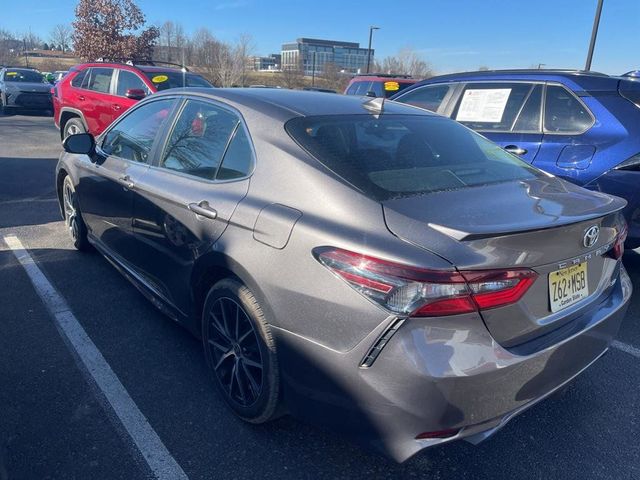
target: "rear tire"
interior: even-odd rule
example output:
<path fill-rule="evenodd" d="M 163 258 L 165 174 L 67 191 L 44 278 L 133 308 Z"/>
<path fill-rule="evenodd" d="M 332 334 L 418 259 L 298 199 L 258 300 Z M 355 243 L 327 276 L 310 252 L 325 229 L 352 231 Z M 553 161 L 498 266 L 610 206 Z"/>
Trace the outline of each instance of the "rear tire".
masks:
<path fill-rule="evenodd" d="M 62 202 L 65 224 L 69 231 L 70 236 L 74 246 L 77 250 L 84 251 L 90 250 L 91 247 L 87 237 L 87 229 L 78 206 L 77 196 L 73 184 L 70 177 L 66 176 L 63 181 L 62 192 Z"/>
<path fill-rule="evenodd" d="M 224 279 L 213 286 L 209 291 L 204 304 L 202 320 L 202 337 L 206 360 L 215 383 L 226 402 L 238 417 L 250 423 L 263 423 L 278 417 L 278 405 L 280 385 L 275 343 L 261 308 L 251 291 L 235 279 Z"/>
<path fill-rule="evenodd" d="M 65 123 L 64 127 L 63 136 L 63 140 L 69 136 L 75 134 L 86 133 L 86 129 L 82 121 L 78 118 L 71 118 Z"/>

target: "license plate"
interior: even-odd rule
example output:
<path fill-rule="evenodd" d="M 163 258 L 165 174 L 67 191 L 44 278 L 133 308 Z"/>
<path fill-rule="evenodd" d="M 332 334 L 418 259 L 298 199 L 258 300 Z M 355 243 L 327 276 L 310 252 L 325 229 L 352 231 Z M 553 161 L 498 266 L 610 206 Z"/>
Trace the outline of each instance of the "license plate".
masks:
<path fill-rule="evenodd" d="M 556 312 L 569 306 L 574 304 L 579 301 L 588 296 L 587 262 L 564 268 L 550 273 L 548 282 L 549 284 L 549 292 L 551 311 Z"/>

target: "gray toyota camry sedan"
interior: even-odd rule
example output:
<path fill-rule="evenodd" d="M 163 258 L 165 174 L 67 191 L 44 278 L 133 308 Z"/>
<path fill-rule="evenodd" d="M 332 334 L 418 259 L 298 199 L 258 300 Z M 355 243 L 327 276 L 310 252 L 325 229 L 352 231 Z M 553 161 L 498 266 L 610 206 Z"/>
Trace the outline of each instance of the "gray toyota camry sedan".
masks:
<path fill-rule="evenodd" d="M 620 198 L 588 191 L 537 170 L 458 123 L 423 110 L 378 99 L 273 89 L 194 89 L 155 94 L 137 104 L 97 138 L 85 133 L 66 138 L 55 179 L 62 213 L 76 248 L 96 248 L 162 311 L 201 338 L 214 383 L 230 408 L 245 421 L 260 423 L 285 413 L 341 431 L 402 461 L 424 448 L 459 439 L 478 443 L 505 425 L 511 418 L 565 385 L 603 355 L 617 332 L 631 296 L 631 283 L 621 262 L 626 231 Z"/>

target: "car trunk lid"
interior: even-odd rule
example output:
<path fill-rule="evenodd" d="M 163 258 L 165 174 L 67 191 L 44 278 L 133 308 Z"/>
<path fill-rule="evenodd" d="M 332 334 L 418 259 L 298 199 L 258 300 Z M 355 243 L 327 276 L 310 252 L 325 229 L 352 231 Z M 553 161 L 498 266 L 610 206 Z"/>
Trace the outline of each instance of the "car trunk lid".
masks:
<path fill-rule="evenodd" d="M 624 199 L 591 192 L 551 176 L 543 176 L 532 180 L 512 182 L 431 193 L 426 195 L 383 201 L 385 220 L 390 231 L 400 238 L 437 254 L 451 262 L 458 270 L 478 270 L 516 268 L 529 268 L 538 273 L 538 278 L 522 299 L 515 304 L 481 312 L 483 320 L 496 340 L 506 346 L 518 345 L 569 322 L 606 292 L 614 277 L 616 261 L 605 255 L 612 247 L 620 226 L 619 212 L 625 205 Z M 555 272 L 572 266 L 584 264 L 588 296 L 559 310 L 552 300 L 550 277 Z M 596 242 L 585 247 L 585 233 L 594 225 L 600 230 Z"/>

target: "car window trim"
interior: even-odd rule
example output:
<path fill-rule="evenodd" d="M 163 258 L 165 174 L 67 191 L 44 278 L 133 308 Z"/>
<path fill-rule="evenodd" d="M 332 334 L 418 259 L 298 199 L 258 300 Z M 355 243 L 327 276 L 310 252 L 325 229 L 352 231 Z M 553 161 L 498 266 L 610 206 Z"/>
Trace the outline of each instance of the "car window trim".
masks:
<path fill-rule="evenodd" d="M 538 84 L 531 84 L 531 87 L 512 124 L 511 128 L 508 132 L 521 134 L 538 133 L 542 133 L 543 123 L 543 104 L 542 97 L 539 107 L 538 129 L 536 131 L 530 130 L 515 130 L 515 127 L 518 122 L 523 111 Z M 542 86 L 541 89 L 542 90 L 541 95 L 544 95 L 545 91 L 544 86 Z"/>
<path fill-rule="evenodd" d="M 563 84 L 558 82 L 545 82 L 543 94 L 542 130 L 543 135 L 570 136 L 582 135 L 592 128 L 595 124 L 595 116 L 581 98 Z M 546 130 L 544 121 L 546 114 L 546 109 L 547 87 L 550 86 L 555 86 L 563 88 L 567 92 L 576 100 L 580 103 L 591 118 L 591 123 L 584 129 L 580 131 L 572 131 L 554 132 Z"/>
<path fill-rule="evenodd" d="M 153 162 L 148 163 L 150 168 L 164 172 L 171 175 L 178 175 L 182 177 L 202 183 L 213 184 L 220 184 L 238 182 L 248 179 L 252 176 L 255 170 L 257 162 L 257 157 L 252 138 L 247 127 L 244 118 L 240 112 L 231 106 L 207 97 L 194 94 L 186 96 L 178 97 L 181 101 L 179 107 L 175 109 L 172 121 L 167 124 L 162 133 L 163 141 L 157 145 L 158 151 Z M 238 122 L 229 137 L 217 168 L 213 179 L 208 179 L 176 170 L 169 169 L 158 165 L 166 148 L 169 138 L 175 127 L 180 115 L 186 106 L 187 101 L 194 100 L 212 104 L 233 114 L 238 118 Z M 242 125 L 250 145 L 252 154 L 252 164 L 249 173 L 245 176 L 232 179 L 228 179 L 220 180 L 216 178 L 220 167 L 224 161 L 228 148 L 240 125 Z"/>
<path fill-rule="evenodd" d="M 147 167 L 151 167 L 158 152 L 156 152 L 164 127 L 159 130 L 149 151 L 149 155 L 150 161 L 146 163 L 137 162 L 134 160 L 128 159 L 111 154 L 108 154 L 101 148 L 102 144 L 109 132 L 136 110 L 141 107 L 148 104 L 164 100 L 172 100 L 175 102 L 169 110 L 168 115 L 172 115 L 175 110 L 177 102 L 174 101 L 180 98 L 172 95 L 170 96 L 164 96 L 153 98 L 153 99 L 142 104 L 139 103 L 127 110 L 124 114 L 119 117 L 104 131 L 96 138 L 96 152 L 100 155 L 106 158 L 111 157 L 124 161 L 131 162 L 137 165 L 146 165 Z"/>

